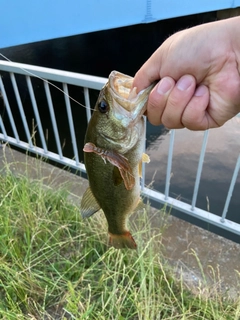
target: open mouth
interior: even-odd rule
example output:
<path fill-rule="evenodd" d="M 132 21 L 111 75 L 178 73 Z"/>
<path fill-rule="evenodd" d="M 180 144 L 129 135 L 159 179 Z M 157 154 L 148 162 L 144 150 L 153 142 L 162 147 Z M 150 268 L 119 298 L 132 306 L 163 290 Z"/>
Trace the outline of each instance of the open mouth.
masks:
<path fill-rule="evenodd" d="M 132 88 L 133 78 L 127 75 L 121 73 L 117 71 L 112 71 L 109 77 L 109 85 L 112 96 L 116 103 L 120 106 L 134 118 L 139 114 L 142 115 L 146 110 L 146 105 L 148 96 L 155 84 L 150 85 L 148 88 L 141 90 L 138 94 L 136 87 Z"/>
<path fill-rule="evenodd" d="M 119 73 L 118 73 L 113 76 L 113 86 L 115 90 L 116 91 L 117 91 L 119 95 L 123 97 L 125 99 L 130 99 L 135 97 L 131 97 L 130 92 L 131 94 L 131 90 L 133 79 L 132 77 L 129 77 Z"/>
<path fill-rule="evenodd" d="M 123 108 L 127 111 L 131 112 L 135 109 L 137 100 L 137 95 L 136 91 L 137 87 L 132 89 L 132 86 L 133 78 L 129 76 L 116 71 L 113 71 L 110 75 L 109 77 L 110 85 L 114 97 Z"/>

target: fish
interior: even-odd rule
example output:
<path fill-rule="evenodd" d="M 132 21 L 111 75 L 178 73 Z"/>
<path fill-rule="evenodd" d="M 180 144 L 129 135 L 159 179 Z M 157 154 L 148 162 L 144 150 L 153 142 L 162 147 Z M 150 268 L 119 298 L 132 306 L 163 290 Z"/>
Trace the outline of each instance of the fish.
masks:
<path fill-rule="evenodd" d="M 127 226 L 128 217 L 141 203 L 141 195 L 140 180 L 143 162 L 149 163 L 150 159 L 143 151 L 145 142 L 145 127 L 143 115 L 145 114 L 148 96 L 154 85 L 152 85 L 145 89 L 137 93 L 137 88 L 132 88 L 133 78 L 117 71 L 111 71 L 107 82 L 100 92 L 86 132 L 83 151 L 84 151 L 84 160 L 89 182 L 89 186 L 82 197 L 80 210 L 83 218 L 89 217 L 101 209 L 105 215 L 108 225 L 109 241 L 109 245 L 118 249 L 125 248 L 136 249 L 137 245 Z"/>

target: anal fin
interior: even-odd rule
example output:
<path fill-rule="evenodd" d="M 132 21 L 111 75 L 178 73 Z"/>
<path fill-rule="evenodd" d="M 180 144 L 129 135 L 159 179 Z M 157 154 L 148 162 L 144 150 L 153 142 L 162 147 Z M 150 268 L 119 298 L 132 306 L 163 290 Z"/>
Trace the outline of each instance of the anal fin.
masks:
<path fill-rule="evenodd" d="M 94 196 L 91 191 L 90 187 L 88 187 L 85 192 L 82 199 L 81 204 L 81 214 L 83 218 L 86 218 L 91 216 L 95 213 L 101 209 Z"/>

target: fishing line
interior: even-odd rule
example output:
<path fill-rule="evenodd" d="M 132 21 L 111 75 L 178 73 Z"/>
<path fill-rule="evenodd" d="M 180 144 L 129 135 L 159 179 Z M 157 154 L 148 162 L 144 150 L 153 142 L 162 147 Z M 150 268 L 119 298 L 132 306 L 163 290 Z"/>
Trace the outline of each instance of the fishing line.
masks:
<path fill-rule="evenodd" d="M 18 68 L 21 70 L 36 78 L 37 78 L 47 83 L 61 92 L 71 100 L 79 105 L 84 108 L 93 111 L 95 110 L 92 108 L 90 108 L 82 104 L 81 103 L 70 96 L 60 88 L 54 84 L 47 80 L 42 78 L 31 72 L 23 68 Z M 0 56 L 1 56 L 6 60 L 10 62 L 14 62 L 12 61 L 0 52 Z"/>
<path fill-rule="evenodd" d="M 82 107 L 90 110 L 95 111 L 95 109 L 94 108 L 90 108 L 82 104 L 78 101 L 73 98 L 69 95 L 63 90 L 51 82 L 35 74 L 34 73 L 29 71 L 24 68 L 18 68 L 21 70 L 25 72 L 31 76 L 39 79 L 47 83 L 61 92 L 71 100 Z M 13 62 L 13 61 L 8 58 L 0 52 L 0 56 L 2 56 L 6 61 Z M 144 183 L 144 187 L 147 187 L 146 183 L 145 185 Z M 129 174 L 130 176 L 134 176 L 130 173 Z"/>

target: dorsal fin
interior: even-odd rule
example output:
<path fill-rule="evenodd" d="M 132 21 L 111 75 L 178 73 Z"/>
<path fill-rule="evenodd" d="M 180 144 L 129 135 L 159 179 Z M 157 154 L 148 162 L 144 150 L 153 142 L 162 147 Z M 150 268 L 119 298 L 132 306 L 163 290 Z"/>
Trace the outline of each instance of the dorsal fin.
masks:
<path fill-rule="evenodd" d="M 81 204 L 81 214 L 83 218 L 86 218 L 91 216 L 95 213 L 101 209 L 94 196 L 91 191 L 90 187 L 88 187 L 85 192 L 82 199 Z"/>

